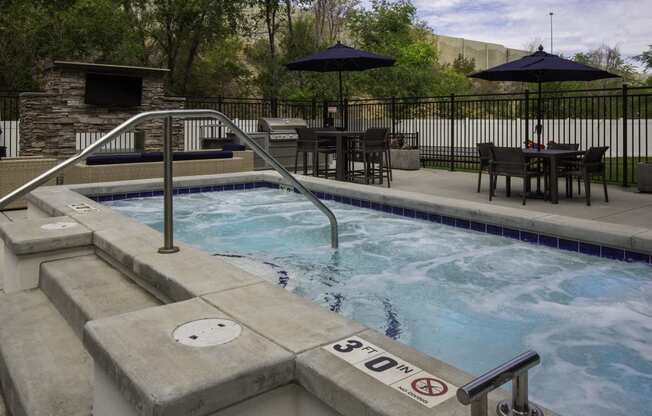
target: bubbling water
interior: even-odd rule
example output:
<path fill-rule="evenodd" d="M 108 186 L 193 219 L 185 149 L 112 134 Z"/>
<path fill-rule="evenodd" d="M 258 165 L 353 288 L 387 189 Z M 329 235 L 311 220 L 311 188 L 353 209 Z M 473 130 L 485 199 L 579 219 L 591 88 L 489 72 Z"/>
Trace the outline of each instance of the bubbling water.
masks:
<path fill-rule="evenodd" d="M 340 223 L 340 250 L 330 250 L 328 223 L 321 213 L 299 195 L 266 188 L 250 191 L 175 195 L 175 238 L 209 252 L 242 256 L 225 258 L 287 288 L 297 294 L 376 329 L 393 338 L 477 375 L 525 350 L 534 348 L 542 357 L 542 365 L 530 373 L 531 398 L 564 415 L 649 415 L 648 401 L 652 394 L 652 266 L 612 261 L 554 249 L 327 201 Z M 162 199 L 155 197 L 109 202 L 105 204 L 161 231 L 162 227 Z"/>

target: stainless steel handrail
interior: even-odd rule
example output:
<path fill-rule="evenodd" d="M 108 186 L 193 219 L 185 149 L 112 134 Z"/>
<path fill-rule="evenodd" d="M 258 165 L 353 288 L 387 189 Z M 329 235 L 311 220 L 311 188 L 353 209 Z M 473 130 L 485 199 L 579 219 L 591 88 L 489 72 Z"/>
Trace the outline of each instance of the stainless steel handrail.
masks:
<path fill-rule="evenodd" d="M 264 149 L 237 126 L 223 113 L 213 110 L 192 109 L 194 110 L 167 110 L 144 112 L 132 117 L 118 126 L 76 155 L 71 157 L 63 162 L 40 175 L 0 199 L 0 209 L 15 200 L 25 195 L 54 177 L 68 167 L 84 160 L 97 149 L 125 132 L 146 121 L 162 118 L 178 118 L 182 119 L 197 118 L 209 118 L 216 119 L 221 122 L 295 187 L 323 213 L 327 216 L 330 223 L 331 237 L 331 244 L 332 248 L 338 248 L 338 226 L 336 217 L 330 209 L 325 205 Z M 171 186 L 172 182 L 171 157 L 171 135 L 169 130 L 172 126 L 166 121 L 167 130 L 164 146 L 170 161 L 169 166 L 166 162 L 165 176 L 169 176 L 170 187 L 165 189 L 165 199 L 171 202 L 172 197 Z M 166 221 L 165 230 L 166 242 L 171 242 L 172 228 Z M 171 220 L 171 203 L 167 214 Z M 166 248 L 174 248 L 170 245 L 166 244 Z"/>
<path fill-rule="evenodd" d="M 488 406 L 487 395 L 494 390 L 507 382 L 512 381 L 512 401 L 501 401 L 498 405 L 496 411 L 499 416 L 544 416 L 543 411 L 528 400 L 528 370 L 540 363 L 540 356 L 535 351 L 527 351 L 521 354 L 480 376 L 458 389 L 456 394 L 459 402 L 465 405 L 471 405 L 471 416 L 488 416 Z"/>

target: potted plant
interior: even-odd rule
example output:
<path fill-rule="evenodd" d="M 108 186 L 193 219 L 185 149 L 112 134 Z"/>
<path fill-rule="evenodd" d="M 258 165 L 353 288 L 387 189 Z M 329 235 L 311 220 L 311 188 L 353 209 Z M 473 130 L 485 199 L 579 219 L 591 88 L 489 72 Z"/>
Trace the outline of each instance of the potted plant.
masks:
<path fill-rule="evenodd" d="M 420 152 L 417 145 L 409 142 L 415 142 L 415 140 L 405 140 L 413 137 L 407 137 L 405 136 L 412 135 L 416 136 L 416 133 L 395 133 L 390 140 L 390 154 L 392 169 L 407 170 L 416 170 L 420 169 Z"/>

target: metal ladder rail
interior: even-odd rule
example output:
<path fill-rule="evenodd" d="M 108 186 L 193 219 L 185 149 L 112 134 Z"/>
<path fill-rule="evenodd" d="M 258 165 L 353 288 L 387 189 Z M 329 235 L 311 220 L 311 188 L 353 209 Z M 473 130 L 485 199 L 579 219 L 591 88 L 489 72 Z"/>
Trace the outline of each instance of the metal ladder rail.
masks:
<path fill-rule="evenodd" d="M 17 199 L 25 195 L 51 179 L 68 167 L 84 160 L 92 154 L 97 149 L 129 130 L 144 122 L 156 119 L 164 118 L 165 135 L 164 140 L 164 150 L 165 158 L 164 179 L 165 223 L 164 228 L 165 244 L 160 252 L 174 252 L 172 244 L 172 158 L 172 147 L 171 138 L 172 118 L 186 119 L 193 118 L 212 118 L 220 121 L 257 154 L 273 167 L 280 175 L 286 179 L 320 210 L 329 219 L 331 234 L 331 248 L 338 248 L 338 224 L 334 213 L 265 150 L 237 126 L 224 114 L 215 110 L 208 110 L 194 109 L 192 110 L 167 110 L 144 112 L 132 117 L 118 126 L 76 155 L 71 157 L 28 182 L 0 199 L 0 209 Z"/>
<path fill-rule="evenodd" d="M 540 356 L 534 351 L 530 350 L 520 354 L 506 362 L 480 376 L 458 389 L 456 393 L 459 402 L 464 405 L 471 405 L 471 416 L 488 416 L 488 394 L 507 382 L 512 381 L 512 399 L 499 402 L 496 409 L 497 416 L 544 416 L 543 410 L 528 400 L 528 370 L 540 363 Z"/>

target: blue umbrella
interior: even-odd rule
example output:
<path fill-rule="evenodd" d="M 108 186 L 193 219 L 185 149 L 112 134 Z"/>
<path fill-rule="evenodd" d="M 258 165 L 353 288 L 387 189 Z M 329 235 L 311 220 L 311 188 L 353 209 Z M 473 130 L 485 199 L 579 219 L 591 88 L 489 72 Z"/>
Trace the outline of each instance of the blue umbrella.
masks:
<path fill-rule="evenodd" d="M 538 83 L 538 93 L 537 116 L 538 122 L 536 128 L 539 148 L 542 130 L 541 117 L 542 83 L 547 82 L 572 81 L 590 81 L 609 78 L 614 78 L 619 76 L 606 71 L 544 52 L 543 46 L 539 46 L 538 51 L 532 54 L 511 62 L 469 75 L 469 77 L 493 81 L 513 81 Z"/>
<path fill-rule="evenodd" d="M 340 103 L 342 103 L 342 71 L 362 71 L 375 68 L 393 66 L 396 61 L 392 58 L 360 50 L 346 46 L 338 41 L 335 45 L 321 51 L 313 53 L 292 62 L 286 65 L 287 69 L 292 70 L 320 72 L 339 72 L 339 95 Z"/>

